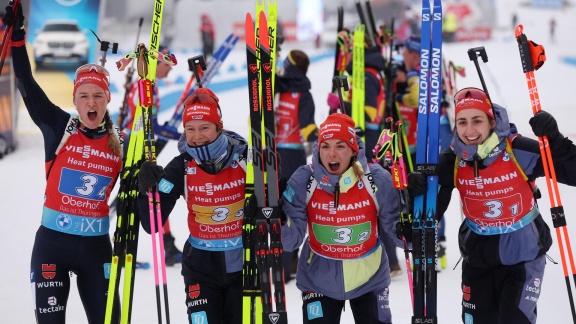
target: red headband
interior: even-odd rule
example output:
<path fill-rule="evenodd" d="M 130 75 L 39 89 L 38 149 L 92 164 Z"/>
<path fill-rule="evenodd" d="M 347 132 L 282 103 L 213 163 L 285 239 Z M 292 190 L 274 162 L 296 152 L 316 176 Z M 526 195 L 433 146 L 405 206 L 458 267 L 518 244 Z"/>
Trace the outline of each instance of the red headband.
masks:
<path fill-rule="evenodd" d="M 485 92 L 479 89 L 475 88 L 464 88 L 459 91 L 455 94 L 454 98 L 455 104 L 455 116 L 457 116 L 460 111 L 467 109 L 476 109 L 480 110 L 484 112 L 490 117 L 494 120 L 494 115 L 491 102 Z"/>
<path fill-rule="evenodd" d="M 358 153 L 359 147 L 356 137 L 355 128 L 355 123 L 347 114 L 336 113 L 328 116 L 324 123 L 320 124 L 319 141 L 319 146 L 324 140 L 335 139 L 344 141 L 354 152 Z"/>
<path fill-rule="evenodd" d="M 105 91 L 109 103 L 110 101 L 110 96 L 109 83 L 107 78 L 104 74 L 93 71 L 85 72 L 78 73 L 74 85 L 73 95 L 75 95 L 77 90 L 79 86 L 86 84 L 94 84 L 98 86 Z"/>
<path fill-rule="evenodd" d="M 223 124 L 221 110 L 218 103 L 219 99 L 209 88 L 199 88 L 185 100 L 185 111 L 183 117 L 183 124 L 185 125 L 188 121 L 195 120 L 204 120 L 215 124 L 221 128 L 223 128 Z"/>

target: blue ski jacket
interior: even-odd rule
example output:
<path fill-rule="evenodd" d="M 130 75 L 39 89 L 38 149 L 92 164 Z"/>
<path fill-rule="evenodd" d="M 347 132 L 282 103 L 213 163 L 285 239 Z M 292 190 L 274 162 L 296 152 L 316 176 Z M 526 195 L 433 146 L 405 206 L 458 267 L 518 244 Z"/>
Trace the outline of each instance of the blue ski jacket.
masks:
<path fill-rule="evenodd" d="M 505 266 L 533 260 L 547 252 L 552 244 L 552 240 L 549 228 L 539 213 L 533 221 L 518 230 L 502 234 L 488 235 L 479 234 L 470 228 L 470 220 L 464 220 L 459 229 L 459 246 L 462 257 L 472 266 L 482 268 Z M 480 176 L 484 170 L 492 167 L 493 162 L 506 152 L 506 139 L 510 140 L 513 153 L 519 166 L 527 177 L 527 182 L 533 182 L 536 178 L 545 176 L 540 153 L 538 141 L 520 136 L 516 134 L 516 125 L 509 123 L 506 109 L 494 103 L 494 110 L 496 125 L 494 131 L 498 137 L 498 143 L 486 158 L 477 161 Z M 477 152 L 477 147 L 465 145 L 454 131 L 451 147 L 443 151 L 440 155 L 438 169 L 440 186 L 437 204 L 439 218 L 443 216 L 448 207 L 455 184 L 454 174 L 457 162 L 472 165 L 474 161 L 473 157 Z M 571 186 L 576 186 L 576 146 L 568 139 L 561 135 L 554 141 L 550 142 L 550 146 L 558 181 Z M 535 187 L 534 194 L 535 198 L 539 198 L 539 191 Z"/>
<path fill-rule="evenodd" d="M 283 195 L 284 203 L 282 208 L 288 219 L 282 228 L 282 236 L 283 248 L 288 251 L 292 251 L 301 246 L 304 241 L 300 255 L 296 279 L 296 285 L 303 292 L 312 291 L 339 300 L 347 300 L 355 298 L 370 292 L 381 291 L 390 284 L 390 273 L 388 258 L 380 240 L 378 239 L 377 247 L 367 254 L 360 258 L 348 260 L 331 259 L 317 254 L 311 250 L 307 233 L 308 220 L 307 207 L 311 201 L 307 201 L 307 187 L 311 178 L 320 179 L 315 190 L 323 190 L 333 195 L 335 185 L 341 178 L 328 173 L 319 160 L 317 141 L 313 150 L 312 164 L 300 167 L 289 180 Z M 360 149 L 357 156 L 366 176 L 372 177 L 376 188 L 374 198 L 378 206 L 378 223 L 394 240 L 397 246 L 402 247 L 403 243 L 396 236 L 395 225 L 399 218 L 399 203 L 397 193 L 393 187 L 390 173 L 377 164 L 367 164 L 364 151 L 364 144 L 361 139 L 357 137 Z M 340 197 L 348 193 L 340 192 Z"/>

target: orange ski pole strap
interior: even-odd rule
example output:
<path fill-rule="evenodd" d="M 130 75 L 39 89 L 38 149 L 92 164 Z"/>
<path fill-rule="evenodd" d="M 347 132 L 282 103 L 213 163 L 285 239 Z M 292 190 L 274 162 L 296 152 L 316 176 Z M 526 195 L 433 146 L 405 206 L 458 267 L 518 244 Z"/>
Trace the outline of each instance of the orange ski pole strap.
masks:
<path fill-rule="evenodd" d="M 517 40 L 524 72 L 525 73 L 532 71 L 537 70 L 543 65 L 546 59 L 544 47 L 532 41 L 527 39 L 526 35 L 523 32 L 523 25 L 520 24 L 515 27 L 515 35 Z"/>

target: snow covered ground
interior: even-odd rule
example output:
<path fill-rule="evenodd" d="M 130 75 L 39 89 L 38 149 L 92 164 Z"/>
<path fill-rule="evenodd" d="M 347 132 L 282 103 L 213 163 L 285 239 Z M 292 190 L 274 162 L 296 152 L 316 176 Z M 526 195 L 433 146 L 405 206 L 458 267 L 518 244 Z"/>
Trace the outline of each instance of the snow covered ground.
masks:
<path fill-rule="evenodd" d="M 34 318 L 29 278 L 29 263 L 35 233 L 39 225 L 45 184 L 44 177 L 42 137 L 23 108 L 19 120 L 19 148 L 0 161 L 0 178 L 3 184 L 0 188 L 0 211 L 10 222 L 10 228 L 0 236 L 0 245 L 5 247 L 0 269 L 2 276 L 0 287 L 3 296 L 0 309 L 4 323 L 33 323 Z M 572 139 L 576 139 L 574 127 L 574 101 L 570 94 L 576 84 L 570 79 L 576 72 L 576 57 L 575 10 L 571 8 L 560 11 L 528 9 L 518 9 L 519 22 L 523 24 L 528 38 L 546 46 L 547 62 L 536 74 L 543 109 L 552 113 L 557 119 L 561 131 Z M 511 119 L 525 136 L 533 137 L 527 122 L 532 113 L 525 78 L 522 71 L 513 30 L 498 31 L 490 42 L 445 45 L 443 51 L 446 58 L 466 67 L 467 77 L 457 79 L 458 88 L 469 86 L 481 87 L 474 66 L 467 56 L 467 48 L 485 46 L 490 62 L 481 65 L 492 99 L 508 108 Z M 214 81 L 214 89 L 220 98 L 224 117 L 225 127 L 246 135 L 248 115 L 246 86 L 234 87 L 245 76 L 243 44 L 239 44 Z M 447 214 L 448 268 L 438 274 L 438 318 L 441 323 L 459 323 L 461 310 L 460 267 L 453 269 L 459 257 L 456 239 L 456 233 L 461 218 L 456 194 Z M 571 317 L 559 250 L 556 242 L 548 253 L 558 264 L 549 263 L 542 284 L 542 291 L 538 306 L 539 322 L 546 323 L 553 321 L 560 323 L 570 322 Z M 315 58 L 308 74 L 312 81 L 314 98 L 317 106 L 316 121 L 319 125 L 326 118 L 325 97 L 330 88 L 333 63 L 330 55 L 323 55 L 329 50 L 315 50 L 306 44 L 300 45 L 290 44 L 284 49 L 300 46 Z M 133 314 L 133 323 L 156 323 L 156 314 L 153 270 L 137 270 Z M 409 323 L 412 312 L 407 278 L 405 271 L 402 276 L 393 279 L 390 287 L 391 307 L 395 323 Z M 175 53 L 182 63 L 170 74 L 171 83 L 165 83 L 161 89 L 164 112 L 159 119 L 167 118 L 189 76 L 184 61 L 191 53 Z M 187 323 L 184 301 L 184 286 L 178 266 L 168 268 L 168 283 L 171 323 Z M 172 214 L 171 225 L 178 245 L 182 247 L 187 236 L 185 205 L 181 200 Z M 302 318 L 300 293 L 292 280 L 287 286 L 287 302 L 290 323 L 300 323 Z M 576 224 L 572 215 L 576 215 L 576 203 L 571 201 L 576 189 L 561 185 L 561 191 L 570 235 L 576 238 Z M 86 318 L 75 287 L 72 287 L 67 312 L 68 323 L 86 323 Z M 139 260 L 152 261 L 150 237 L 142 231 L 139 247 Z M 548 196 L 545 181 L 541 178 L 538 182 L 543 194 L 539 207 L 546 220 L 550 221 Z M 165 165 L 177 152 L 175 144 L 170 142 L 158 159 L 161 165 Z M 557 19 L 558 26 L 555 44 L 550 44 L 548 36 L 548 20 L 553 16 Z M 124 74 L 112 72 L 113 84 L 120 90 L 124 81 Z M 342 317 L 342 323 L 353 323 L 352 315 L 348 305 Z M 121 95 L 118 89 L 110 106 L 112 110 L 119 105 Z M 398 256 L 402 258 L 403 252 L 398 249 Z"/>

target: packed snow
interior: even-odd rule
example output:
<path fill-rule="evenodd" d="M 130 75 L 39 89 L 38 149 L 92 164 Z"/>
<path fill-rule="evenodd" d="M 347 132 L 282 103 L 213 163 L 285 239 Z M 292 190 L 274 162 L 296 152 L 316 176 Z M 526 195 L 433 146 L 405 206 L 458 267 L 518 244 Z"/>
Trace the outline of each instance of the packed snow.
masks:
<path fill-rule="evenodd" d="M 13 227 L 0 236 L 0 244 L 5 250 L 0 272 L 3 278 L 1 286 L 4 302 L 0 303 L 0 312 L 4 323 L 31 323 L 35 321 L 29 275 L 31 254 L 35 233 L 39 225 L 45 187 L 43 162 L 44 158 L 42 136 L 22 107 L 19 118 L 18 149 L 0 160 L 0 178 L 3 184 L 0 188 L 1 209 Z M 563 134 L 575 140 L 574 119 L 574 101 L 569 95 L 574 89 L 574 82 L 570 79 L 576 71 L 576 54 L 573 44 L 576 40 L 576 10 L 569 8 L 561 11 L 524 8 L 518 8 L 519 23 L 523 24 L 528 38 L 546 46 L 547 63 L 536 73 L 542 107 L 554 115 Z M 495 30 L 493 40 L 471 43 L 445 44 L 443 52 L 445 58 L 465 67 L 466 77 L 457 79 L 457 87 L 473 86 L 481 87 L 474 65 L 468 58 L 466 49 L 485 45 L 489 60 L 486 64 L 480 63 L 492 100 L 508 108 L 510 118 L 525 136 L 534 137 L 527 122 L 532 114 L 525 77 L 522 70 L 513 30 L 509 27 Z M 461 311 L 460 266 L 456 235 L 461 219 L 457 193 L 454 193 L 453 201 L 447 213 L 448 268 L 438 273 L 438 319 L 440 323 L 459 323 Z M 214 88 L 221 101 L 225 127 L 247 136 L 248 104 L 247 86 L 223 87 L 218 91 L 218 84 L 232 84 L 246 76 L 244 44 L 239 42 L 214 81 Z M 548 263 L 541 287 L 541 296 L 538 303 L 538 318 L 541 323 L 557 322 L 564 323 L 571 322 L 570 306 L 555 231 L 551 230 L 555 243 L 547 254 L 559 264 Z M 330 48 L 314 49 L 311 44 L 287 44 L 281 54 L 285 55 L 290 48 L 301 48 L 315 58 L 308 72 L 316 105 L 316 123 L 320 124 L 327 115 L 325 100 L 330 89 L 333 61 Z M 132 323 L 155 323 L 157 319 L 153 269 L 136 271 Z M 390 305 L 395 323 L 409 323 L 412 313 L 409 286 L 403 259 L 404 253 L 399 249 L 397 253 L 403 270 L 402 276 L 393 278 L 390 288 Z M 176 53 L 181 64 L 173 70 L 168 82 L 161 83 L 160 91 L 163 97 L 163 111 L 159 119 L 168 118 L 176 101 L 189 77 L 185 62 L 190 53 Z M 184 286 L 178 265 L 167 269 L 171 323 L 187 323 Z M 181 199 L 170 216 L 171 226 L 178 246 L 182 247 L 187 237 L 186 206 Z M 289 323 L 301 323 L 302 317 L 300 293 L 292 280 L 286 287 Z M 576 205 L 571 199 L 576 193 L 576 189 L 561 185 L 561 190 L 570 236 L 576 237 Z M 86 318 L 74 283 L 67 306 L 67 319 L 69 323 L 86 323 Z M 152 262 L 151 237 L 141 230 L 138 260 Z M 538 202 L 545 219 L 551 224 L 548 194 L 544 178 L 537 181 L 544 197 Z M 159 164 L 164 165 L 177 154 L 176 143 L 170 143 L 157 159 Z M 549 43 L 548 22 L 553 15 L 557 21 L 556 43 Z M 112 72 L 112 83 L 121 90 L 125 73 Z M 341 323 L 353 323 L 352 312 L 347 304 Z M 109 107 L 114 111 L 121 100 L 122 94 L 119 89 Z"/>

